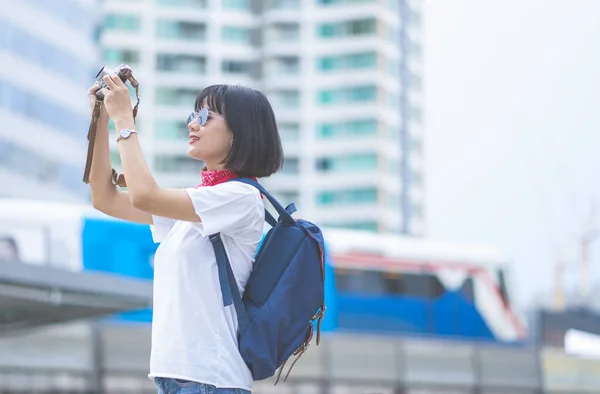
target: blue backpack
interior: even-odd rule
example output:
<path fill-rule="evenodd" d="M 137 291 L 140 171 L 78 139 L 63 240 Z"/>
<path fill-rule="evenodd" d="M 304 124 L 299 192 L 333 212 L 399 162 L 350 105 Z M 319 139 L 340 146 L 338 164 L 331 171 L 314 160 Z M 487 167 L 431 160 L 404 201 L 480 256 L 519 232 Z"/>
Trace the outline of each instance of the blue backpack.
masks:
<path fill-rule="evenodd" d="M 265 209 L 265 219 L 272 227 L 266 235 L 257 253 L 253 270 L 246 285 L 243 296 L 240 296 L 236 281 L 221 239 L 218 233 L 210 236 L 215 252 L 224 306 L 234 304 L 238 320 L 238 344 L 241 355 L 251 372 L 254 380 L 261 380 L 271 377 L 280 368 L 275 384 L 278 382 L 286 362 L 292 356 L 296 356 L 285 377 L 284 382 L 298 358 L 305 352 L 313 336 L 313 323 L 316 319 L 316 344 L 320 343 L 320 325 L 325 311 L 324 300 L 324 240 L 320 229 L 314 224 L 304 220 L 296 220 L 290 215 L 297 211 L 293 203 L 284 209 L 258 182 L 244 178 L 231 179 L 254 186 L 269 200 L 279 215 L 278 221 Z"/>

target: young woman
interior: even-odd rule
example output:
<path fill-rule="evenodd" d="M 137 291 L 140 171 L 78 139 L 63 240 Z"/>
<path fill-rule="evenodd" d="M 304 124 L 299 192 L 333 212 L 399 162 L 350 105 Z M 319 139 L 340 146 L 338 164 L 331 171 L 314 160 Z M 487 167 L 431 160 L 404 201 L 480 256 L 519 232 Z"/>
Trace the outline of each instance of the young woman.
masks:
<path fill-rule="evenodd" d="M 224 182 L 235 177 L 267 177 L 278 171 L 282 165 L 283 154 L 274 114 L 268 101 L 262 93 L 246 87 L 222 85 L 206 87 L 195 101 L 194 112 L 188 117 L 189 155 L 205 163 L 200 186 L 181 189 L 168 189 L 159 187 L 150 172 L 140 148 L 139 139 L 144 138 L 144 131 L 136 132 L 128 89 L 115 73 L 104 78 L 109 89 L 104 89 L 104 108 L 98 124 L 96 141 L 90 175 L 92 201 L 95 208 L 114 217 L 151 225 L 154 242 L 161 242 L 154 259 L 154 295 L 150 373 L 161 393 L 251 393 L 252 377 L 237 348 L 237 318 L 234 306 L 223 306 L 215 255 L 209 235 L 220 232 L 241 294 L 251 272 L 258 245 L 262 237 L 264 206 L 260 193 L 254 187 L 238 182 Z M 121 160 L 128 192 L 119 191 L 112 182 L 109 154 L 108 118 L 114 121 Z M 95 85 L 88 93 L 92 106 L 99 86 Z"/>

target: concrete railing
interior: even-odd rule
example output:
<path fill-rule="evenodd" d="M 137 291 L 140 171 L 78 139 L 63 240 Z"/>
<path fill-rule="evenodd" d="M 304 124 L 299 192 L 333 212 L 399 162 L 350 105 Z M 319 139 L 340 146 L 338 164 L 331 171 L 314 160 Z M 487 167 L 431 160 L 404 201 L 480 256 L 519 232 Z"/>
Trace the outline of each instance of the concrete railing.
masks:
<path fill-rule="evenodd" d="M 387 394 L 427 392 L 445 394 L 478 393 L 597 393 L 600 386 L 600 360 L 587 360 L 568 356 L 558 349 L 507 346 L 480 343 L 342 334 L 323 335 L 321 346 L 312 345 L 296 364 L 287 382 L 281 382 L 274 388 L 272 379 L 255 384 L 255 393 L 269 394 L 374 393 Z M 150 328 L 146 326 L 103 326 L 99 332 L 99 352 L 94 352 L 94 332 L 88 324 L 79 323 L 40 329 L 30 333 L 0 338 L 0 391 L 7 389 L 9 375 L 20 377 L 21 392 L 33 392 L 34 376 L 58 376 L 60 372 L 77 378 L 71 381 L 64 379 L 59 392 L 98 392 L 93 381 L 102 381 L 106 393 L 156 393 L 153 383 L 147 376 L 150 350 Z M 102 365 L 97 371 L 94 365 Z"/>

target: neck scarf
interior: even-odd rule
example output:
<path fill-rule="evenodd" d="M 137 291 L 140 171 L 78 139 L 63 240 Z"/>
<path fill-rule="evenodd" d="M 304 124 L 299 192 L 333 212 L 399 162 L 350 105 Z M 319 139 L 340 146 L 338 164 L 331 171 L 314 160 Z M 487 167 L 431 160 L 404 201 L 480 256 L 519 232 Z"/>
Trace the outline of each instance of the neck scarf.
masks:
<path fill-rule="evenodd" d="M 227 170 L 207 170 L 205 167 L 201 172 L 202 179 L 202 183 L 196 186 L 199 187 L 208 186 L 212 186 L 240 177 L 238 173 Z M 253 180 L 257 182 L 257 178 L 253 177 L 248 177 Z"/>
<path fill-rule="evenodd" d="M 236 173 L 229 170 L 203 170 L 201 173 L 202 179 L 202 183 L 198 185 L 198 187 L 205 186 L 213 186 L 239 177 L 239 174 Z"/>

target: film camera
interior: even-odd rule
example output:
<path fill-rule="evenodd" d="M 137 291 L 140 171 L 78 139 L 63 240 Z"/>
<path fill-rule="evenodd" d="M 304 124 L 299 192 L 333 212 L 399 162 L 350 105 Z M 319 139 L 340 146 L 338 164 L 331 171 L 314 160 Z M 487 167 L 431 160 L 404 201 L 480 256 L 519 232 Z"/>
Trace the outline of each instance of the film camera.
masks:
<path fill-rule="evenodd" d="M 101 89 L 105 88 L 109 89 L 103 79 L 104 75 L 110 75 L 111 73 L 106 67 L 102 67 L 102 68 L 97 74 L 95 78 L 95 82 L 99 83 L 101 87 L 96 93 L 97 100 L 104 100 L 104 95 Z M 132 69 L 128 66 L 123 64 L 117 67 L 114 72 L 118 75 L 125 84 L 132 74 Z"/>

